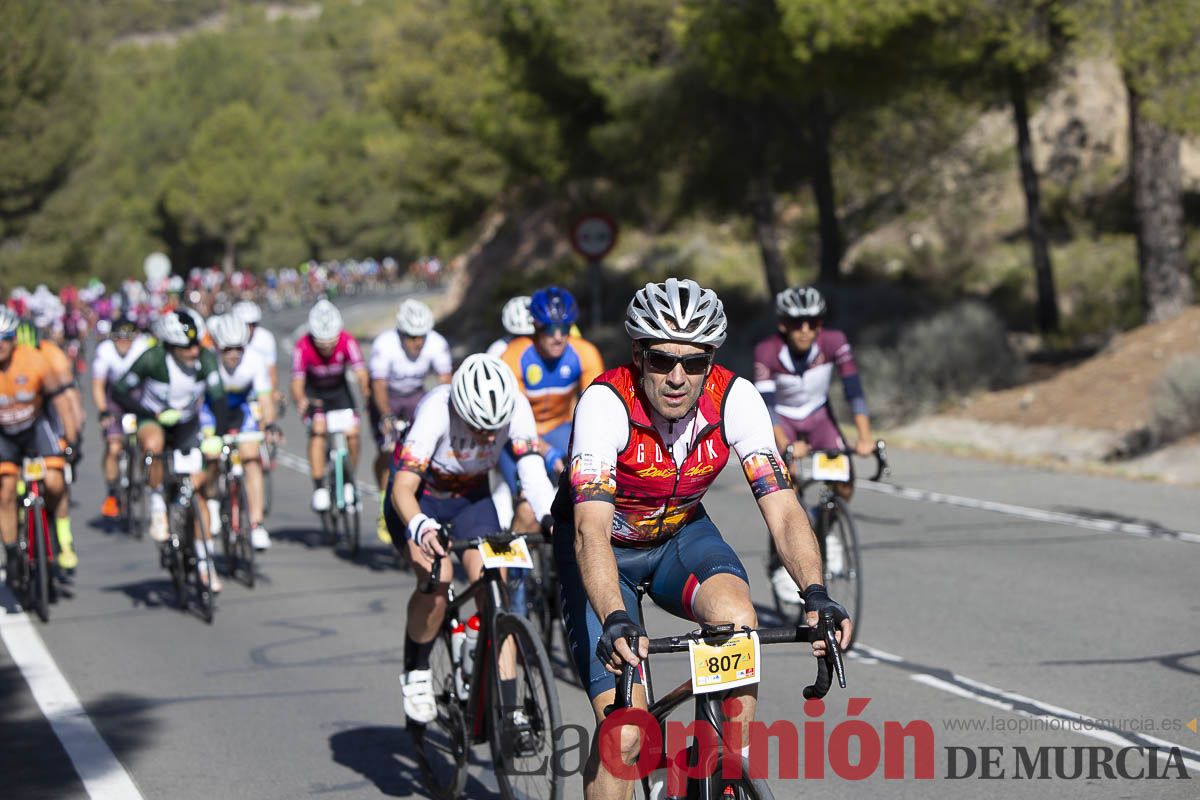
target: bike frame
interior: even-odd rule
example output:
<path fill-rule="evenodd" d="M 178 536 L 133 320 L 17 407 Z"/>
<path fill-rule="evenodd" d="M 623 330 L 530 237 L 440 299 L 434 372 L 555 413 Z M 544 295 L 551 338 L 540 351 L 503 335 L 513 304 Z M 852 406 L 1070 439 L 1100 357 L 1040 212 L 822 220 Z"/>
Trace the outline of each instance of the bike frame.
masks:
<path fill-rule="evenodd" d="M 507 606 L 506 590 L 498 569 L 485 569 L 481 577 L 464 589 L 460 595 L 456 595 L 452 585 L 448 587 L 448 604 L 443 623 L 443 629 L 448 632 L 451 619 L 459 619 L 459 611 L 469 602 L 483 595 L 485 599 L 480 605 L 480 634 L 477 641 L 469 691 L 465 703 L 465 726 L 472 734 L 472 744 L 478 744 L 487 740 L 487 719 L 488 682 L 492 648 L 495 640 L 495 622 L 499 613 L 503 613 Z"/>

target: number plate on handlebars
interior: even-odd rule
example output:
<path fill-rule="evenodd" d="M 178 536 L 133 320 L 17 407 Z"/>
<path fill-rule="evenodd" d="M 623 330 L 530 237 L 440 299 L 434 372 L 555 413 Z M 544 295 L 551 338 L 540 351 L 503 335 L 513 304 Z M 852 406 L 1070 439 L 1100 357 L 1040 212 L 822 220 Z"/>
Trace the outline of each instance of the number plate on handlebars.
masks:
<path fill-rule="evenodd" d="M 850 480 L 850 457 L 844 454 L 833 456 L 822 453 L 815 453 L 812 459 L 812 479 L 820 481 L 846 482 Z"/>
<path fill-rule="evenodd" d="M 338 409 L 325 412 L 327 430 L 330 434 L 347 432 L 354 427 L 356 420 L 354 409 Z"/>
<path fill-rule="evenodd" d="M 735 634 L 717 645 L 695 640 L 689 641 L 689 659 L 691 667 L 692 689 L 693 694 L 702 694 L 757 683 L 761 680 L 760 647 L 757 632 Z"/>
<path fill-rule="evenodd" d="M 200 472 L 203 466 L 203 460 L 201 452 L 197 446 L 187 451 L 175 450 L 172 454 L 174 472 L 179 475 L 191 475 Z"/>
<path fill-rule="evenodd" d="M 532 568 L 533 564 L 525 538 L 521 537 L 505 545 L 495 545 L 485 540 L 479 546 L 485 568 L 502 568 L 507 567 Z"/>
<path fill-rule="evenodd" d="M 22 478 L 26 483 L 44 480 L 46 476 L 46 465 L 44 459 L 40 458 L 28 458 L 23 461 Z"/>
<path fill-rule="evenodd" d="M 122 428 L 124 435 L 134 435 L 137 431 L 137 418 L 135 414 L 124 414 L 121 419 Z"/>

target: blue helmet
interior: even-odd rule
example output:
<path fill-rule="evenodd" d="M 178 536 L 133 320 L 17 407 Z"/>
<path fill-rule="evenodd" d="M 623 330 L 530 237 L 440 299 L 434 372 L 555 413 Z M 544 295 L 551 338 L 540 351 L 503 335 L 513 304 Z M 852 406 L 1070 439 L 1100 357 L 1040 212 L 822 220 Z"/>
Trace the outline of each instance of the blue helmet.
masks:
<path fill-rule="evenodd" d="M 529 312 L 537 326 L 547 326 L 561 324 L 571 325 L 576 321 L 578 314 L 578 308 L 575 300 L 569 291 L 558 287 L 552 286 L 547 288 L 539 290 L 532 295 L 529 308 Z"/>

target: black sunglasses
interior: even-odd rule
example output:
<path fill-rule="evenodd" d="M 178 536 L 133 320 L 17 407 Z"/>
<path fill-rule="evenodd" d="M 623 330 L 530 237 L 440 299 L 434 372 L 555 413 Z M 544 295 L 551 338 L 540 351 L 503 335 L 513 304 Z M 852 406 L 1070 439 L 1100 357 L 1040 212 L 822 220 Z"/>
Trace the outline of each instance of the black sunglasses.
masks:
<path fill-rule="evenodd" d="M 816 330 L 822 327 L 824 321 L 823 317 L 817 316 L 804 317 L 790 318 L 783 321 L 786 328 L 797 330 L 807 324 L 810 330 Z"/>
<path fill-rule="evenodd" d="M 537 326 L 536 330 L 539 333 L 551 336 L 560 335 L 569 335 L 571 326 L 562 322 L 543 326 Z"/>
<path fill-rule="evenodd" d="M 686 374 L 695 376 L 704 374 L 711 364 L 714 356 L 710 353 L 703 353 L 680 356 L 650 348 L 643 348 L 642 353 L 642 359 L 644 368 L 652 372 L 663 374 L 671 373 L 677 365 L 681 364 Z"/>

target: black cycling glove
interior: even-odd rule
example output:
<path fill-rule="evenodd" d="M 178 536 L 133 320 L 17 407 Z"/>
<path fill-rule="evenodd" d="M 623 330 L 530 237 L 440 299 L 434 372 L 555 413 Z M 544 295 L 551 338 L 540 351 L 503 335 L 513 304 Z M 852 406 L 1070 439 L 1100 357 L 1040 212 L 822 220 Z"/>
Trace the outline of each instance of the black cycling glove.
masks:
<path fill-rule="evenodd" d="M 614 645 L 617 640 L 632 634 L 642 638 L 647 635 L 645 629 L 640 625 L 634 623 L 625 610 L 618 610 L 609 614 L 603 624 L 603 631 L 597 642 L 596 649 L 596 655 L 602 664 L 609 664 L 614 651 Z"/>
<path fill-rule="evenodd" d="M 839 627 L 842 621 L 848 619 L 849 615 L 843 606 L 830 598 L 825 586 L 818 584 L 811 584 L 802 593 L 805 613 L 810 612 L 820 612 L 826 609 L 832 610 L 835 625 Z"/>

